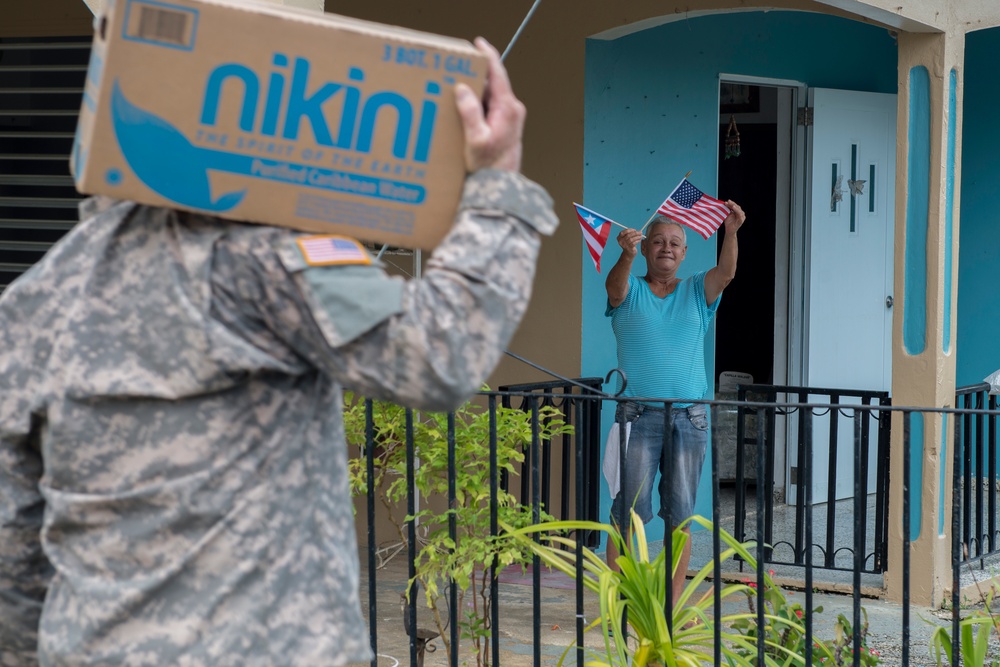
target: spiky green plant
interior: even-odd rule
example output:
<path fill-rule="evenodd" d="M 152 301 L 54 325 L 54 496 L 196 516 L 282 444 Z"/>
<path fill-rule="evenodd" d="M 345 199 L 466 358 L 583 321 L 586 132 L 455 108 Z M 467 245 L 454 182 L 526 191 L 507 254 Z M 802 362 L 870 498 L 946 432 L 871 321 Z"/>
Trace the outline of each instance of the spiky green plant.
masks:
<path fill-rule="evenodd" d="M 990 636 L 995 631 L 1000 637 L 1000 619 L 993 616 L 991 608 L 996 590 L 992 588 L 984 600 L 984 607 L 959 621 L 959 653 L 960 664 L 972 667 L 1000 667 L 1000 659 L 990 655 Z M 931 651 L 935 658 L 938 666 L 949 664 L 959 664 L 951 661 L 954 654 L 954 647 L 949 627 L 937 627 L 933 633 L 930 641 Z"/>
<path fill-rule="evenodd" d="M 504 525 L 505 535 L 531 549 L 544 564 L 576 578 L 576 542 L 565 535 L 575 531 L 601 531 L 618 547 L 617 571 L 589 549 L 583 548 L 583 585 L 598 595 L 601 616 L 586 629 L 603 628 L 604 652 L 594 654 L 587 664 L 593 667 L 691 666 L 711 663 L 716 642 L 715 627 L 719 624 L 721 641 L 720 649 L 726 664 L 749 666 L 756 663 L 756 641 L 730 628 L 743 620 L 756 621 L 758 615 L 747 612 L 727 614 L 715 619 L 711 616 L 714 599 L 711 591 L 699 596 L 698 589 L 713 572 L 714 563 L 710 561 L 689 581 L 673 605 L 669 628 L 665 609 L 666 587 L 670 584 L 689 534 L 684 528 L 693 523 L 711 530 L 712 523 L 700 516 L 691 517 L 672 533 L 671 550 L 663 550 L 651 561 L 642 521 L 632 512 L 633 536 L 628 541 L 614 525 L 587 521 L 557 521 L 518 528 Z M 805 664 L 804 658 L 765 636 L 765 663 L 772 666 Z M 727 547 L 718 557 L 723 561 L 738 555 L 755 568 L 756 562 L 747 547 L 721 529 L 719 534 Z M 742 583 L 730 583 L 720 589 L 722 600 L 734 595 L 757 594 L 754 588 Z M 804 633 L 804 628 L 794 620 L 764 614 L 768 624 L 782 623 Z M 627 622 L 631 645 L 622 630 L 623 620 Z M 770 577 L 765 575 L 766 586 L 775 587 Z M 667 559 L 668 552 L 671 556 L 669 573 Z M 821 645 L 818 651 L 830 651 Z"/>

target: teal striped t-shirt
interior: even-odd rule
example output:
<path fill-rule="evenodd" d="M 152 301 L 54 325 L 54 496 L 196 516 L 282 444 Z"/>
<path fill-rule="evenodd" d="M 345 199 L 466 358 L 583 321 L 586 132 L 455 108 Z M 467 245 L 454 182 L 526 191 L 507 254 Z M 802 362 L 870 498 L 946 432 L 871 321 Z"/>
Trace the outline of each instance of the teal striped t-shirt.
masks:
<path fill-rule="evenodd" d="M 610 317 L 617 344 L 618 365 L 628 379 L 624 397 L 702 399 L 707 391 L 704 346 L 706 334 L 721 300 L 721 294 L 711 306 L 706 305 L 704 283 L 706 271 L 680 281 L 672 293 L 663 298 L 655 296 L 643 278 L 630 275 L 627 297 L 616 309 L 608 304 L 605 315 Z M 691 404 L 676 403 L 675 408 Z"/>

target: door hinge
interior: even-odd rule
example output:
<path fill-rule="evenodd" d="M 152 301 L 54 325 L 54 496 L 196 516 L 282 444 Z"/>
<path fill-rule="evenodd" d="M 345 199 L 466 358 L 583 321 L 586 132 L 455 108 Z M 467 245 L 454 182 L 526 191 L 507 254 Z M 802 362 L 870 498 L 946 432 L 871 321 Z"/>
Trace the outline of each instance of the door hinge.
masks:
<path fill-rule="evenodd" d="M 790 484 L 795 485 L 799 485 L 798 476 L 799 478 L 798 471 L 798 467 L 790 467 Z"/>
<path fill-rule="evenodd" d="M 801 126 L 811 126 L 813 123 L 813 107 L 800 107 L 797 111 L 797 124 Z"/>

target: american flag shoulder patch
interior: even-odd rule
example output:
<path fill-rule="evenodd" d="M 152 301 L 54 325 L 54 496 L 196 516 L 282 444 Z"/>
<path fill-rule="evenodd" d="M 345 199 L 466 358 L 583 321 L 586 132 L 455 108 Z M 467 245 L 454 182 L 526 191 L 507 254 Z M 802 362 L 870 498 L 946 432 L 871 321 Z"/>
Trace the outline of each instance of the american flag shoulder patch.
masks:
<path fill-rule="evenodd" d="M 357 240 L 347 237 L 332 235 L 315 235 L 296 238 L 298 246 L 307 265 L 312 266 L 323 266 L 349 264 L 371 264 L 371 258 L 367 251 Z"/>

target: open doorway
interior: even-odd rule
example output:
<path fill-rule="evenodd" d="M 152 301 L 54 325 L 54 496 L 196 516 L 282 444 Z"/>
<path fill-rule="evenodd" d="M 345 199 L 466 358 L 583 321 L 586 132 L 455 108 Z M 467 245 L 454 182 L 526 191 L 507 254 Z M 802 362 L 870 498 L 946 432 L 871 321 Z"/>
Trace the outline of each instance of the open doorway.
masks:
<path fill-rule="evenodd" d="M 719 379 L 725 374 L 739 376 L 741 383 L 789 384 L 789 343 L 790 237 L 793 188 L 793 157 L 796 87 L 723 80 L 720 85 L 718 197 L 737 201 L 748 214 L 740 235 L 737 277 L 727 288 L 716 318 L 715 389 L 718 399 L 735 399 L 737 394 Z M 731 462 L 720 473 L 721 481 L 735 481 L 735 426 L 726 427 L 726 420 L 735 421 L 735 414 L 719 414 L 716 433 L 723 437 L 717 446 L 734 448 L 732 457 L 720 450 L 720 460 Z M 784 445 L 776 442 L 774 468 L 776 496 L 783 499 L 785 483 Z M 745 463 L 745 480 L 756 478 L 756 460 L 748 458 Z M 716 248 L 721 248 L 725 230 L 720 230 Z"/>
<path fill-rule="evenodd" d="M 747 214 L 747 222 L 740 234 L 738 277 L 727 289 L 716 319 L 716 372 L 737 372 L 750 375 L 755 383 L 774 384 L 774 331 L 772 326 L 775 316 L 775 260 L 777 177 L 777 88 L 723 83 L 721 88 L 718 197 L 737 201 Z M 739 142 L 727 157 L 727 134 L 732 148 L 737 138 Z M 723 229 L 716 240 L 720 249 L 724 238 Z"/>

